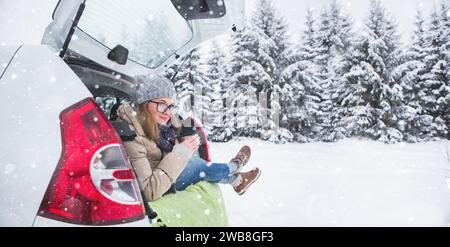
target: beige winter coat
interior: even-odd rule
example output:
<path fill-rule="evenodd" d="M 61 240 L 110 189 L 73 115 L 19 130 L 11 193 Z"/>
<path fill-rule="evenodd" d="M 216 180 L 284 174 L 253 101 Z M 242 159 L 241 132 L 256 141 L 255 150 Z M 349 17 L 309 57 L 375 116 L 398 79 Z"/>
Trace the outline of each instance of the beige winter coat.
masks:
<path fill-rule="evenodd" d="M 132 141 L 125 141 L 124 145 L 129 157 L 131 163 L 135 171 L 141 186 L 148 200 L 152 201 L 157 199 L 167 192 L 185 167 L 192 155 L 184 146 L 178 144 L 174 146 L 173 151 L 167 154 L 163 157 L 162 152 L 157 146 L 155 142 L 147 138 L 133 108 L 128 104 L 123 104 L 118 109 L 118 114 L 119 118 L 129 123 L 131 128 L 136 132 L 137 137 Z"/>

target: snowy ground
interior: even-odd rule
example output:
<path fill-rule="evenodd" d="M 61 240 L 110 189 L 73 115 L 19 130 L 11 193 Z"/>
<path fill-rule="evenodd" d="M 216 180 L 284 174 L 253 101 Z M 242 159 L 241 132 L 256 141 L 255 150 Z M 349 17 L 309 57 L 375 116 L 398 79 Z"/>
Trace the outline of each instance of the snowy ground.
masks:
<path fill-rule="evenodd" d="M 211 151 L 213 159 L 218 162 L 227 161 L 245 144 L 251 145 L 253 152 L 248 167 L 260 166 L 263 172 L 259 180 L 241 197 L 237 196 L 229 185 L 222 185 L 224 197 L 231 226 L 450 226 L 450 189 L 449 184 L 450 162 L 446 152 L 450 145 L 448 141 L 430 143 L 385 145 L 377 142 L 352 139 L 334 143 L 292 144 L 279 145 L 268 143 L 253 139 L 243 139 L 227 143 L 212 143 Z"/>

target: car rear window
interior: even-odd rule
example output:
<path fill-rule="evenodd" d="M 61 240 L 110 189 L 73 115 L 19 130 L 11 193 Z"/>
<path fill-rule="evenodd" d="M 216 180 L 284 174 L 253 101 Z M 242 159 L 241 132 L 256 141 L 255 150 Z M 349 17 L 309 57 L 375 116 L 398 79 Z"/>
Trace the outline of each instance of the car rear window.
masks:
<path fill-rule="evenodd" d="M 118 45 L 126 47 L 129 51 L 129 59 L 150 68 L 156 68 L 177 51 L 189 42 L 193 36 L 193 32 L 189 24 L 177 11 L 171 1 L 163 0 L 153 0 L 149 1 L 135 0 L 121 1 L 123 0 L 88 0 L 86 4 L 85 10 L 78 24 L 78 28 L 102 44 L 111 49 Z"/>

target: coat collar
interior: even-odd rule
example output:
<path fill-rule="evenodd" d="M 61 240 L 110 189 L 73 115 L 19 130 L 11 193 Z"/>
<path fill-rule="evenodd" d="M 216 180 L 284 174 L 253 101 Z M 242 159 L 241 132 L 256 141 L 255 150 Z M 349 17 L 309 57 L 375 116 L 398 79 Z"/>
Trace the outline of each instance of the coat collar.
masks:
<path fill-rule="evenodd" d="M 119 118 L 120 118 L 132 125 L 137 135 L 141 136 L 145 136 L 145 133 L 138 119 L 136 111 L 127 103 L 123 103 L 125 104 L 120 105 L 118 109 L 118 114 Z"/>

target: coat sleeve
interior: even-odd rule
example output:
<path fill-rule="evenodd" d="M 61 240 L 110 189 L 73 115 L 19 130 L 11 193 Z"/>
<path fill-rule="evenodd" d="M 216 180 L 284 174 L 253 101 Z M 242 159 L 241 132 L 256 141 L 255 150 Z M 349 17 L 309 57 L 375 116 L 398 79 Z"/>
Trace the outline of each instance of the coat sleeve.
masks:
<path fill-rule="evenodd" d="M 151 160 L 148 155 L 146 146 L 135 141 L 124 142 L 130 161 L 132 164 L 144 193 L 148 200 L 153 201 L 159 198 L 168 191 L 188 162 L 190 158 L 189 153 L 188 153 L 177 145 L 172 152 L 166 155 L 159 163 L 157 167 L 152 169 Z"/>

